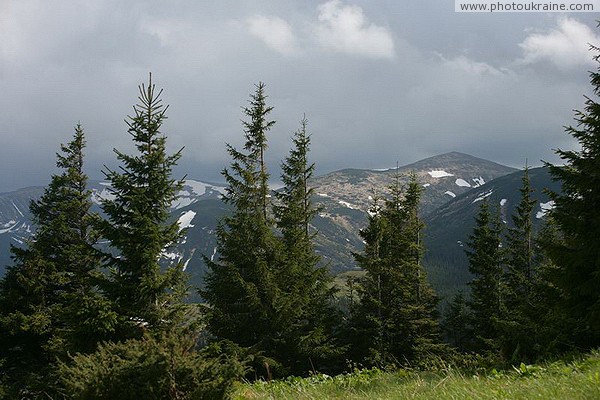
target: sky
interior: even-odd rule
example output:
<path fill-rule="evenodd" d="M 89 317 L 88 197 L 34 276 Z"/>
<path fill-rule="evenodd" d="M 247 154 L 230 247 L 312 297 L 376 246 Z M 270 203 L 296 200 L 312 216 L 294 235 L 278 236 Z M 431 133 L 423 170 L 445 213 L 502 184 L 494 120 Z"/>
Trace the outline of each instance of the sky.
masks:
<path fill-rule="evenodd" d="M 242 112 L 257 82 L 264 82 L 275 125 L 269 133 L 268 160 L 275 180 L 279 173 L 278 166 L 290 147 L 290 138 L 305 113 L 312 138 L 311 156 L 320 174 L 343 168 L 386 168 L 455 150 L 515 167 L 541 164 L 540 160 L 559 162 L 552 149 L 576 149 L 577 143 L 563 131 L 565 125 L 573 124 L 573 110 L 584 108 L 585 95 L 594 97 L 589 81 L 589 71 L 597 68 L 588 44 L 600 44 L 600 31 L 596 26 L 597 13 L 518 13 L 455 13 L 452 0 L 301 0 L 142 1 L 138 0 L 0 0 L 0 193 L 31 185 L 46 185 L 55 169 L 55 152 L 72 137 L 75 124 L 81 122 L 87 136 L 86 171 L 92 179 L 102 179 L 102 166 L 118 166 L 113 148 L 130 153 L 134 150 L 124 120 L 132 111 L 139 84 L 146 82 L 150 71 L 157 87 L 164 88 L 163 101 L 170 105 L 163 129 L 171 152 L 185 147 L 175 175 L 216 182 L 222 181 L 220 171 L 230 163 L 224 144 L 243 147 Z"/>

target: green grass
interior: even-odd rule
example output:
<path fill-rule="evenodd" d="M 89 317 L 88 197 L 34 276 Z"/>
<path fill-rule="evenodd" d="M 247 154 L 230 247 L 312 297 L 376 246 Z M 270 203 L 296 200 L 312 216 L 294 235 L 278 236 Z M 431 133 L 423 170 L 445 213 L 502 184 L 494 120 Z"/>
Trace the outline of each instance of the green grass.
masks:
<path fill-rule="evenodd" d="M 471 399 L 600 399 L 600 351 L 596 351 L 583 358 L 568 362 L 562 361 L 537 365 L 522 365 L 509 371 L 498 372 L 494 370 L 485 374 L 467 374 L 454 369 L 447 369 L 443 372 L 418 372 L 402 370 L 394 372 L 387 372 L 376 369 L 362 370 L 333 377 L 318 375 L 307 378 L 290 378 L 280 381 L 239 384 L 234 394 L 233 399 L 454 399 L 460 400 Z"/>

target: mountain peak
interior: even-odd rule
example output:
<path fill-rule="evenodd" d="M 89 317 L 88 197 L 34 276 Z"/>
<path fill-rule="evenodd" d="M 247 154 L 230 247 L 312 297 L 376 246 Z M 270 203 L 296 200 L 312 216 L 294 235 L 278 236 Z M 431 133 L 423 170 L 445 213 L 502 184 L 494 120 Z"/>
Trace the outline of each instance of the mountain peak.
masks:
<path fill-rule="evenodd" d="M 445 153 L 429 157 L 411 164 L 405 166 L 404 168 L 415 169 L 421 169 L 429 167 L 427 166 L 438 167 L 451 166 L 458 167 L 465 165 L 475 165 L 501 171 L 506 174 L 517 170 L 514 168 L 468 154 L 455 151 Z"/>

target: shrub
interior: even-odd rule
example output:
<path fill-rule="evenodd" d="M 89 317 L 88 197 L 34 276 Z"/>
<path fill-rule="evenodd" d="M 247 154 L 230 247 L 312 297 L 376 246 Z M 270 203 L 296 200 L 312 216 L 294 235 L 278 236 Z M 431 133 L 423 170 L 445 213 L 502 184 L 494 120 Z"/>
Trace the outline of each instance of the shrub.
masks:
<path fill-rule="evenodd" d="M 150 336 L 138 340 L 134 339 L 119 343 L 103 343 L 95 353 L 87 355 L 78 354 L 67 363 L 59 363 L 58 371 L 62 394 L 68 398 L 87 399 L 221 399 L 227 396 L 231 389 L 234 381 L 243 375 L 245 369 L 243 363 L 236 358 L 237 349 L 233 346 L 223 346 L 215 344 L 198 351 L 195 348 L 195 342 L 192 338 L 168 337 L 160 341 Z"/>

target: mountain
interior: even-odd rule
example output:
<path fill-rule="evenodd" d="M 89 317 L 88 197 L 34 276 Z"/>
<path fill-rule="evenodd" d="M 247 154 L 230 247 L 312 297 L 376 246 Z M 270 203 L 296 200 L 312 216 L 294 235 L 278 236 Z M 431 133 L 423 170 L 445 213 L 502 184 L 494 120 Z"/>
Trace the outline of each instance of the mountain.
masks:
<path fill-rule="evenodd" d="M 461 153 L 453 152 L 432 157 L 404 166 L 381 170 L 346 169 L 329 173 L 315 178 L 312 184 L 315 189 L 315 201 L 321 210 L 312 223 L 319 233 L 316 238 L 316 248 L 331 271 L 337 273 L 356 269 L 351 253 L 362 250 L 363 243 L 358 233 L 365 225 L 368 211 L 374 196 L 384 195 L 387 188 L 398 172 L 405 181 L 409 172 L 414 172 L 424 187 L 422 213 L 429 223 L 427 244 L 432 247 L 427 258 L 436 262 L 430 273 L 432 280 L 443 286 L 454 278 L 450 272 L 452 265 L 443 268 L 439 266 L 447 253 L 454 257 L 454 253 L 445 251 L 445 245 L 437 245 L 437 241 L 448 244 L 453 240 L 456 248 L 456 241 L 452 235 L 444 236 L 441 232 L 448 227 L 442 224 L 455 223 L 459 232 L 464 232 L 464 222 L 473 220 L 470 214 L 462 220 L 459 216 L 451 221 L 443 218 L 438 210 L 453 210 L 453 204 L 462 204 L 460 200 L 486 189 L 498 178 L 511 175 L 516 169 Z M 217 257 L 215 231 L 219 219 L 228 213 L 228 207 L 219 199 L 225 188 L 221 184 L 187 180 L 178 200 L 172 206 L 172 218 L 177 219 L 186 230 L 184 240 L 172 249 L 165 249 L 164 262 L 181 261 L 191 276 L 193 286 L 201 285 L 205 267 L 202 255 L 211 258 Z M 9 244 L 20 245 L 31 235 L 32 229 L 28 209 L 29 199 L 37 199 L 44 192 L 42 187 L 32 187 L 0 195 L 0 270 L 9 263 Z M 100 199 L 110 196 L 109 188 L 102 182 L 90 182 L 90 188 L 93 192 L 94 210 L 98 212 Z M 463 209 L 457 206 L 457 214 Z"/>
<path fill-rule="evenodd" d="M 362 249 L 363 243 L 357 232 L 366 225 L 367 214 L 374 196 L 384 195 L 397 173 L 401 175 L 401 181 L 407 182 L 409 173 L 414 172 L 424 187 L 421 206 L 421 212 L 424 217 L 439 207 L 473 188 L 477 188 L 489 181 L 516 171 L 516 169 L 458 152 L 452 152 L 428 158 L 405 166 L 381 170 L 347 169 L 334 172 L 315 178 L 313 183 L 316 195 L 315 201 L 323 208 L 313 222 L 319 233 L 316 239 L 317 249 L 334 273 L 350 270 L 356 268 L 351 253 Z"/>
<path fill-rule="evenodd" d="M 463 193 L 470 188 L 481 186 L 488 181 L 516 171 L 516 169 L 458 152 L 451 152 L 429 158 L 404 166 L 382 170 L 346 169 L 326 174 L 316 178 L 313 183 L 318 196 L 333 200 L 346 207 L 367 210 L 374 194 L 382 194 L 391 183 L 398 172 L 405 180 L 408 173 L 415 172 L 419 180 L 426 189 L 422 201 L 422 213 L 426 215 L 459 194 Z"/>
<path fill-rule="evenodd" d="M 497 207 L 500 211 L 502 220 L 507 227 L 513 226 L 511 217 L 520 200 L 520 194 L 519 190 L 522 184 L 523 171 L 519 171 L 497 178 L 478 187 L 470 190 L 456 197 L 425 216 L 426 227 L 424 240 L 427 251 L 424 262 L 427 268 L 433 284 L 441 294 L 449 294 L 457 288 L 464 287 L 471 277 L 468 271 L 468 262 L 464 250 L 475 224 L 474 220 L 482 200 L 486 197 L 491 207 Z M 548 169 L 544 167 L 529 169 L 530 184 L 533 190 L 532 197 L 536 200 L 537 204 L 534 210 L 534 229 L 539 228 L 543 222 L 543 217 L 548 210 L 552 208 L 552 204 L 546 193 L 546 188 L 559 193 L 561 189 L 560 183 L 552 180 Z"/>
<path fill-rule="evenodd" d="M 0 275 L 2 275 L 5 268 L 10 262 L 10 245 L 20 246 L 30 237 L 35 228 L 31 222 L 31 215 L 29 211 L 30 201 L 39 199 L 44 191 L 44 187 L 29 187 L 12 192 L 0 193 Z M 173 218 L 181 218 L 182 223 L 193 218 L 189 208 L 198 202 L 202 203 L 202 209 L 206 210 L 205 215 L 196 219 L 202 220 L 206 218 L 212 221 L 223 215 L 225 208 L 219 198 L 225 189 L 222 185 L 191 180 L 186 180 L 183 189 L 179 194 L 179 198 L 172 206 L 172 212 Z M 107 182 L 89 181 L 89 188 L 92 192 L 93 212 L 101 212 L 99 205 L 102 198 L 110 198 L 111 194 Z M 166 258 L 173 257 L 173 252 L 165 251 Z M 190 238 L 195 239 L 197 235 L 190 229 Z"/>
<path fill-rule="evenodd" d="M 27 238 L 31 235 L 33 229 L 31 225 L 29 209 L 29 204 L 32 199 L 39 199 L 44 189 L 40 187 L 28 187 L 14 192 L 6 193 L 0 193 L 0 275 L 3 274 L 5 266 L 11 262 L 9 249 L 11 244 L 16 245 L 22 245 Z"/>

